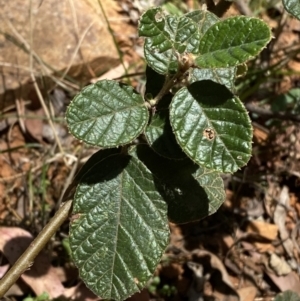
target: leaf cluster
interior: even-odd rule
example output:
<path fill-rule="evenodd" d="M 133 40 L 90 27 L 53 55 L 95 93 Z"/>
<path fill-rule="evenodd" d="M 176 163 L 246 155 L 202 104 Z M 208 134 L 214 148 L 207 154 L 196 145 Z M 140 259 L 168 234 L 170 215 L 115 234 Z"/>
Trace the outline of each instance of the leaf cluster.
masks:
<path fill-rule="evenodd" d="M 145 38 L 144 52 L 147 65 L 145 94 L 141 95 L 128 85 L 108 80 L 100 81 L 83 89 L 72 101 L 67 111 L 66 118 L 70 132 L 79 139 L 89 144 L 98 146 L 102 149 L 91 157 L 76 177 L 78 185 L 75 195 L 70 233 L 70 246 L 75 263 L 79 269 L 81 277 L 92 291 L 106 299 L 122 300 L 142 289 L 150 279 L 169 241 L 168 219 L 178 224 L 200 219 L 215 212 L 224 201 L 225 193 L 220 173 L 232 173 L 246 164 L 251 156 L 252 127 L 246 109 L 234 92 L 234 81 L 247 60 L 256 56 L 267 44 L 271 37 L 269 26 L 258 19 L 238 16 L 224 20 L 207 11 L 194 11 L 181 16 L 168 15 L 159 6 L 148 10 L 142 15 L 139 25 L 139 35 Z"/>

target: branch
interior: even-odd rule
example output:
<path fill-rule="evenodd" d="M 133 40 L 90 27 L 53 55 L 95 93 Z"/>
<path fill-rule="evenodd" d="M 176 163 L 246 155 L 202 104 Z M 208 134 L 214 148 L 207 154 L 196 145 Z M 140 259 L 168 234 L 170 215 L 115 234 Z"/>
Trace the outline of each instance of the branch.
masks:
<path fill-rule="evenodd" d="M 68 200 L 61 206 L 54 216 L 29 246 L 23 254 L 19 258 L 10 269 L 3 277 L 0 281 L 0 298 L 4 296 L 4 295 L 8 290 L 18 279 L 27 269 L 29 269 L 33 262 L 36 257 L 44 247 L 51 238 L 57 231 L 62 224 L 69 216 L 72 205 L 72 200 Z"/>

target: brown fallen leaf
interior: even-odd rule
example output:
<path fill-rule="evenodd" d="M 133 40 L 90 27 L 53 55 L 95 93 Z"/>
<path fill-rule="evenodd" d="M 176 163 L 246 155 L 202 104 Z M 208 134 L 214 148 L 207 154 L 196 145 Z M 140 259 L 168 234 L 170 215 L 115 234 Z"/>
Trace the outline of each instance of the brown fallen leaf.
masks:
<path fill-rule="evenodd" d="M 272 240 L 276 239 L 276 238 L 278 234 L 278 227 L 277 225 L 268 223 L 261 221 L 252 220 L 251 222 L 250 220 L 247 226 L 247 232 L 250 233 L 256 233 L 265 238 L 272 241 Z"/>
<path fill-rule="evenodd" d="M 271 243 L 273 240 L 277 238 L 278 232 L 278 226 L 273 224 L 268 223 L 261 221 L 260 221 L 253 220 L 248 223 L 247 227 L 246 232 L 251 235 L 257 235 L 262 238 L 268 241 L 262 241 L 260 240 L 253 243 L 257 250 L 262 253 L 268 252 L 272 252 L 274 251 L 274 247 Z"/>
<path fill-rule="evenodd" d="M 266 273 L 273 282 L 280 290 L 282 292 L 289 290 L 296 292 L 299 294 L 300 294 L 300 283 L 298 275 L 294 272 L 293 271 L 288 274 L 285 276 L 278 276 L 268 271 L 266 271 Z"/>
<path fill-rule="evenodd" d="M 97 301 L 102 299 L 98 297 L 91 291 L 91 290 L 86 287 L 84 283 L 80 282 L 79 284 L 75 286 L 70 288 L 66 288 L 64 293 L 63 296 L 69 300 L 76 301 L 83 301 L 81 300 L 88 301 Z"/>
<path fill-rule="evenodd" d="M 274 213 L 274 218 L 273 216 L 274 221 L 278 227 L 279 228 L 280 236 L 283 242 L 283 245 L 286 251 L 291 258 L 293 258 L 293 248 L 294 248 L 292 240 L 289 238 L 289 234 L 287 230 L 285 225 L 287 213 L 286 209 L 290 206 L 289 200 L 290 200 L 289 194 L 289 190 L 287 186 L 284 186 L 281 191 L 279 197 L 279 202 L 276 207 Z"/>
<path fill-rule="evenodd" d="M 41 108 L 35 111 L 26 110 L 26 116 L 30 116 L 24 120 L 24 123 L 26 130 L 30 135 L 33 138 L 37 141 L 42 144 L 44 144 L 43 137 L 43 128 L 44 124 L 43 119 L 45 118 L 45 114 L 43 109 Z"/>
<path fill-rule="evenodd" d="M 256 287 L 252 286 L 248 286 L 248 287 L 241 288 L 237 291 L 240 297 L 240 301 L 254 301 L 255 297 L 256 297 L 257 291 Z"/>
<path fill-rule="evenodd" d="M 55 269 L 51 265 L 50 256 L 44 252 L 41 252 L 36 258 L 33 265 L 20 278 L 34 291 L 36 295 L 40 295 L 45 292 L 49 295 L 50 298 L 56 298 L 60 296 L 64 293 L 64 288 L 55 272 Z M 26 249 L 32 241 L 33 239 L 32 235 L 28 232 L 20 228 L 14 227 L 0 227 L 0 250 L 7 259 L 11 265 L 15 262 Z"/>
<path fill-rule="evenodd" d="M 240 298 L 232 283 L 230 278 L 224 265 L 218 257 L 212 253 L 204 250 L 196 250 L 191 253 L 193 257 L 193 261 L 201 263 L 207 267 L 206 269 L 210 269 L 205 272 L 211 274 L 210 281 L 213 286 L 214 290 L 213 295 L 219 299 L 217 300 L 224 301 L 240 301 Z"/>

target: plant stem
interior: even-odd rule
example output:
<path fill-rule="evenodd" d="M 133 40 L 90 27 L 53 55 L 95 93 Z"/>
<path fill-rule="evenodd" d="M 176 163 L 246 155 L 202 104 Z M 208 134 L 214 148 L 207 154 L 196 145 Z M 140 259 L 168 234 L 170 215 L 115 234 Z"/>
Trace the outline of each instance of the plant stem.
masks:
<path fill-rule="evenodd" d="M 156 95 L 154 99 L 152 99 L 150 103 L 152 107 L 156 105 L 162 98 L 172 87 L 174 85 L 174 81 L 181 75 L 181 72 L 177 72 L 172 78 L 167 77 L 164 84 L 162 88 L 157 95 Z"/>
<path fill-rule="evenodd" d="M 51 238 L 57 231 L 62 224 L 69 216 L 72 205 L 72 200 L 68 200 L 61 206 L 54 216 L 34 240 L 28 247 L 24 253 L 19 258 L 10 269 L 3 277 L 0 281 L 0 298 L 4 296 L 4 295 L 8 290 L 18 279 L 33 263 L 35 258 L 40 252 Z"/>

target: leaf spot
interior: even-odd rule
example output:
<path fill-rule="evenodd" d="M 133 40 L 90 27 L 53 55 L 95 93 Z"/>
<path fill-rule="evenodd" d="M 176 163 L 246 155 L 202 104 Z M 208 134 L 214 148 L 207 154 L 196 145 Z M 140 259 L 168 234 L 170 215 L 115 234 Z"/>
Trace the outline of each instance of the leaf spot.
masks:
<path fill-rule="evenodd" d="M 160 11 L 156 13 L 155 16 L 155 21 L 158 22 L 162 22 L 163 21 L 163 17 L 164 17 L 162 12 Z"/>
<path fill-rule="evenodd" d="M 206 138 L 211 141 L 212 140 L 215 138 L 215 131 L 211 128 L 206 128 L 203 132 L 203 136 Z"/>
<path fill-rule="evenodd" d="M 76 220 L 80 218 L 82 215 L 81 213 L 75 213 L 77 214 L 73 214 L 70 219 L 71 224 L 72 223 Z"/>

